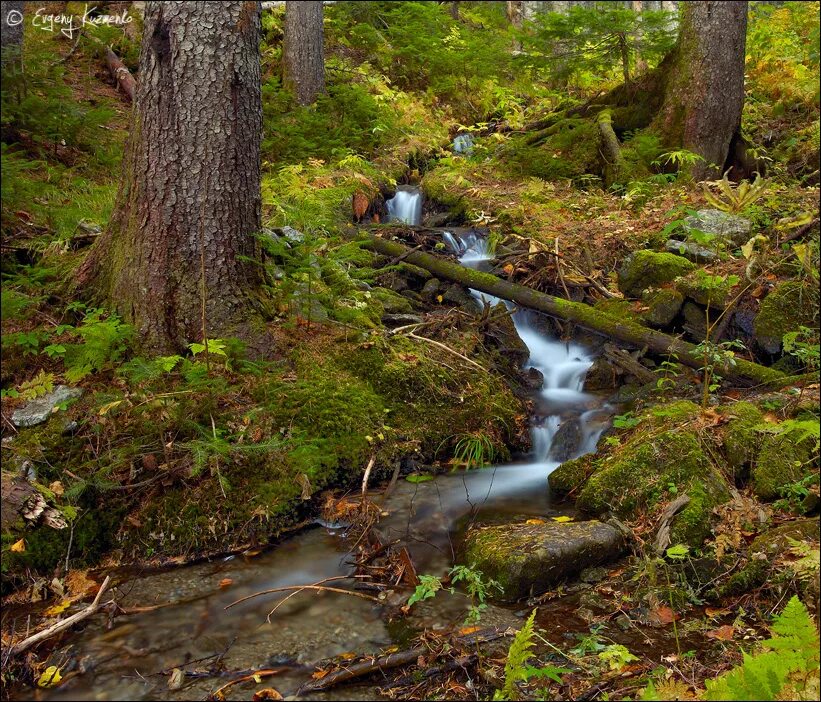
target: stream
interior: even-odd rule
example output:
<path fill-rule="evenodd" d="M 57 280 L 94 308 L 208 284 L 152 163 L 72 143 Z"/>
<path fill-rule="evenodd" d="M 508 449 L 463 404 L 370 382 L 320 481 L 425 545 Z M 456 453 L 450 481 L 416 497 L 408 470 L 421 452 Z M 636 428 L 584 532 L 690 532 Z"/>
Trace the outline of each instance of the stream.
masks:
<path fill-rule="evenodd" d="M 255 687 L 273 687 L 289 696 L 309 677 L 317 660 L 345 653 L 372 654 L 392 645 L 403 646 L 422 627 L 458 625 L 466 614 L 467 598 L 440 596 L 414 608 L 414 618 L 387 620 L 382 608 L 367 600 L 331 593 L 305 593 L 287 600 L 267 624 L 266 615 L 286 593 L 255 598 L 225 611 L 226 604 L 263 589 L 315 582 L 354 570 L 345 558 L 354 544 L 342 528 L 319 522 L 254 559 L 232 558 L 155 573 L 135 573 L 118 587 L 123 607 L 165 605 L 155 610 L 116 619 L 108 632 L 96 620 L 52 656 L 50 663 L 64 666 L 64 678 L 74 672 L 72 681 L 48 693 L 46 699 L 135 700 L 202 698 L 228 680 L 215 678 L 187 679 L 181 690 L 168 690 L 168 670 L 198 659 L 211 658 L 186 669 L 209 668 L 215 654 L 226 652 L 222 660 L 229 671 L 289 666 L 289 670 Z M 369 495 L 384 511 L 377 528 L 384 539 L 403 539 L 419 573 L 444 574 L 458 557 L 460 539 L 468 523 L 479 518 L 485 523 L 523 516 L 572 514 L 566 506 L 551 505 L 546 477 L 560 464 L 554 442 L 561 431 L 574 437 L 569 447 L 558 447 L 565 458 L 592 452 L 613 411 L 598 397 L 582 392 L 585 373 L 594 360 L 589 350 L 579 344 L 561 342 L 541 331 L 538 314 L 518 309 L 511 314 L 516 329 L 531 353 L 525 368 L 534 368 L 544 376 L 543 388 L 534 395 L 536 414 L 531 419 L 532 453 L 521 461 L 457 474 L 441 475 L 427 482 L 411 483 L 401 479 L 387 499 L 379 489 Z M 493 257 L 484 238 L 472 231 L 458 236 L 445 231 L 442 242 L 468 267 L 490 268 Z M 402 188 L 387 204 L 391 219 L 418 225 L 422 210 L 422 194 L 411 188 Z M 327 694 L 311 694 L 312 699 L 381 699 L 375 687 L 361 684 L 336 687 Z M 488 607 L 481 624 L 517 626 L 516 608 Z M 237 686 L 228 690 L 227 698 L 249 699 L 249 687 Z M 485 299 L 493 305 L 503 302 L 472 290 L 477 300 Z"/>

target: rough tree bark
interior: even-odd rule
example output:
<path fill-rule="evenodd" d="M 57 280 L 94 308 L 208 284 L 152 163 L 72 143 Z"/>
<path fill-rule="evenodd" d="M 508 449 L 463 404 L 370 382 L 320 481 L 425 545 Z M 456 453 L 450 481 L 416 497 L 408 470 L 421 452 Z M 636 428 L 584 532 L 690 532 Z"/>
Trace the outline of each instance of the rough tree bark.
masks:
<path fill-rule="evenodd" d="M 147 2 L 133 124 L 114 215 L 107 229 L 77 273 L 77 282 L 103 299 L 137 330 L 142 348 L 165 354 L 206 338 L 238 336 L 252 342 L 261 340 L 259 320 L 252 301 L 260 279 L 259 267 L 249 261 L 259 254 L 253 234 L 261 229 L 260 146 L 262 123 L 259 47 L 260 17 L 259 2 Z"/>
<path fill-rule="evenodd" d="M 308 105 L 314 102 L 316 96 L 325 91 L 324 58 L 323 1 L 292 1 L 286 2 L 284 40 L 284 80 L 293 90 L 300 105 Z"/>
<path fill-rule="evenodd" d="M 506 5 L 506 15 L 508 20 L 514 28 L 518 30 L 522 28 L 524 16 L 524 2 L 521 0 L 507 0 Z M 522 46 L 521 42 L 518 38 L 514 40 L 513 51 L 522 51 Z"/>
<path fill-rule="evenodd" d="M 4 1 L 0 6 L 0 48 L 2 54 L 2 60 L 4 64 L 10 60 L 17 60 L 22 52 L 23 30 L 23 15 L 25 2 L 20 1 Z"/>
<path fill-rule="evenodd" d="M 719 174 L 716 168 L 723 170 L 727 161 L 731 142 L 739 130 L 744 99 L 744 79 L 747 12 L 748 2 L 731 0 L 682 3 L 679 37 L 673 59 L 669 64 L 662 107 L 653 127 L 662 137 L 663 143 L 670 148 L 684 148 L 702 156 L 706 162 L 693 167 L 690 174 L 698 179 Z"/>

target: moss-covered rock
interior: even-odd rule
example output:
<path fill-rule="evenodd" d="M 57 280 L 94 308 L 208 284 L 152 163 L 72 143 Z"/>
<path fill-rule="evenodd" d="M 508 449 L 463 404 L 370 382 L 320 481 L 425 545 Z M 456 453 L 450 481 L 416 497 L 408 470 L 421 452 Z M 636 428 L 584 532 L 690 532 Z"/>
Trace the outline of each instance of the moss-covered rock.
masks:
<path fill-rule="evenodd" d="M 551 491 L 558 495 L 566 495 L 575 491 L 581 487 L 594 470 L 594 454 L 587 454 L 580 457 L 566 461 L 551 472 L 548 478 L 548 484 Z"/>
<path fill-rule="evenodd" d="M 685 275 L 695 268 L 695 264 L 685 258 L 669 253 L 660 253 L 649 251 L 636 251 L 625 260 L 618 273 L 618 281 L 619 289 L 626 295 L 637 297 L 646 289 L 652 287 L 658 287 L 671 282 L 678 277 Z"/>
<path fill-rule="evenodd" d="M 499 582 L 503 589 L 502 601 L 514 601 L 537 594 L 586 568 L 611 561 L 620 556 L 624 548 L 623 535 L 616 527 L 595 521 L 560 523 L 549 521 L 542 523 L 524 523 L 474 527 L 467 533 L 465 545 L 465 560 L 477 568 L 486 576 Z"/>
<path fill-rule="evenodd" d="M 817 291 L 814 293 L 799 281 L 792 280 L 783 282 L 770 292 L 761 304 L 760 311 L 753 323 L 756 343 L 767 353 L 778 353 L 781 349 L 784 334 L 791 331 L 797 331 L 800 326 L 812 327 L 817 325 L 818 315 L 818 306 Z"/>
<path fill-rule="evenodd" d="M 671 324 L 681 309 L 684 299 L 683 295 L 675 289 L 668 288 L 657 290 L 653 289 L 644 291 L 641 297 L 643 305 L 648 308 L 643 314 L 643 318 L 650 324 L 657 327 L 664 327 Z"/>
<path fill-rule="evenodd" d="M 591 473 L 578 494 L 577 507 L 594 515 L 612 511 L 624 518 L 633 518 L 645 511 L 655 509 L 675 495 L 688 494 L 691 502 L 673 520 L 670 533 L 674 541 L 699 546 L 710 533 L 710 516 L 713 508 L 730 498 L 729 488 L 721 471 L 713 464 L 693 422 L 699 410 L 692 402 L 681 402 L 657 408 L 641 417 L 642 422 L 626 443 L 590 460 Z M 579 463 L 558 474 L 558 483 L 561 487 L 576 486 L 583 467 Z"/>
<path fill-rule="evenodd" d="M 806 429 L 792 422 L 776 426 L 764 425 L 764 431 L 757 457 L 751 471 L 751 478 L 754 492 L 760 499 L 771 500 L 780 496 L 783 488 L 809 477 L 815 476 L 814 482 L 818 482 L 819 467 L 818 438 Z"/>
<path fill-rule="evenodd" d="M 740 470 L 750 467 L 759 449 L 762 437 L 760 429 L 764 421 L 763 413 L 753 404 L 749 402 L 738 402 L 731 405 L 718 408 L 718 412 L 728 420 L 723 432 L 723 453 L 729 465 L 736 470 Z"/>
<path fill-rule="evenodd" d="M 735 277 L 711 275 L 702 270 L 698 269 L 683 277 L 679 278 L 676 282 L 676 288 L 685 296 L 704 306 L 708 306 L 715 309 L 723 309 L 729 300 L 734 287 L 738 282 Z"/>
<path fill-rule="evenodd" d="M 404 314 L 413 312 L 413 308 L 409 300 L 390 289 L 379 287 L 375 287 L 370 291 L 373 298 L 382 305 L 385 314 Z"/>

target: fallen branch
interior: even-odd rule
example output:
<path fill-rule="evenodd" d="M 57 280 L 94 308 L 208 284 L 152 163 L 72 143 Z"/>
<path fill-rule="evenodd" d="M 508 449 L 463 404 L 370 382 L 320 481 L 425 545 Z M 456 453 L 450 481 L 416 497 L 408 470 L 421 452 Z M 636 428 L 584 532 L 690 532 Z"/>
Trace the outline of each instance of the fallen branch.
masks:
<path fill-rule="evenodd" d="M 112 76 L 116 81 L 118 86 L 127 97 L 131 103 L 134 103 L 136 91 L 136 81 L 120 58 L 107 46 L 105 54 L 107 66 Z"/>
<path fill-rule="evenodd" d="M 11 647 L 9 652 L 9 656 L 17 655 L 63 631 L 97 613 L 102 607 L 100 600 L 110 583 L 110 576 L 107 575 L 92 603 L 84 609 L 25 639 L 19 643 Z"/>
<path fill-rule="evenodd" d="M 251 680 L 258 682 L 263 679 L 277 675 L 289 669 L 282 666 L 282 668 L 258 670 L 228 682 L 209 695 L 207 699 L 212 700 L 225 700 L 224 692 L 231 687 L 238 684 Z"/>
<path fill-rule="evenodd" d="M 268 594 L 280 592 L 286 592 L 294 590 L 302 591 L 303 590 L 310 590 L 332 592 L 338 593 L 369 600 L 377 603 L 381 603 L 377 598 L 348 590 L 332 587 L 328 587 L 317 585 L 308 584 L 302 585 L 286 586 L 264 590 L 244 597 L 237 600 L 224 607 L 225 611 L 243 602 L 253 598 Z"/>
<path fill-rule="evenodd" d="M 487 369 L 469 358 L 442 343 L 426 337 L 418 336 L 411 331 L 407 336 L 414 339 L 427 342 L 453 354 L 471 365 L 484 372 L 487 372 Z"/>
<path fill-rule="evenodd" d="M 655 541 L 655 548 L 657 555 L 662 556 L 667 548 L 671 544 L 670 531 L 671 523 L 676 514 L 682 510 L 692 500 L 687 494 L 683 494 L 670 503 L 662 514 L 660 520 L 660 524 Z"/>
<path fill-rule="evenodd" d="M 511 282 L 505 281 L 491 274 L 468 268 L 425 252 L 417 251 L 407 256 L 408 262 L 426 269 L 439 278 L 450 280 L 513 302 L 563 320 L 570 321 L 599 334 L 639 348 L 646 346 L 652 352 L 664 355 L 675 354 L 680 362 L 694 368 L 703 367 L 703 355 L 695 353 L 695 346 L 678 338 L 642 326 L 629 320 L 611 315 L 584 304 L 560 299 Z M 722 368 L 724 377 L 746 385 L 776 382 L 784 378 L 783 374 L 773 369 L 741 359 L 736 359 L 735 367 Z M 408 249 L 400 243 L 374 237 L 369 242 L 369 247 L 382 254 L 392 256 L 400 255 Z"/>
<path fill-rule="evenodd" d="M 420 655 L 432 653 L 426 645 L 421 645 L 405 651 L 401 651 L 351 665 L 328 674 L 319 679 L 308 681 L 299 688 L 296 695 L 300 696 L 307 692 L 325 690 L 347 681 L 365 676 L 378 671 L 382 671 L 403 666 L 417 661 Z M 476 645 L 498 639 L 508 635 L 508 630 L 491 629 L 482 631 L 457 639 L 456 642 L 467 645 Z"/>
<path fill-rule="evenodd" d="M 657 378 L 656 374 L 631 357 L 629 353 L 610 344 L 605 344 L 603 348 L 603 355 L 607 360 L 623 369 L 627 373 L 635 377 L 643 384 L 654 382 Z"/>

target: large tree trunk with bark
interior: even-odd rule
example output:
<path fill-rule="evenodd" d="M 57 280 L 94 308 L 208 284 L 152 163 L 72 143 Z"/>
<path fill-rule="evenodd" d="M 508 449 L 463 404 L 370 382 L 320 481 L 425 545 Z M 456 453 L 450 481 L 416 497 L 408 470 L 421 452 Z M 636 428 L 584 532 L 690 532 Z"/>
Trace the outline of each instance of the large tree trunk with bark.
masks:
<path fill-rule="evenodd" d="M 739 130 L 744 99 L 744 80 L 747 9 L 747 1 L 721 0 L 682 3 L 679 38 L 672 61 L 666 63 L 670 72 L 665 81 L 664 101 L 655 122 L 655 129 L 662 137 L 663 143 L 670 148 L 684 148 L 700 155 L 706 161 L 692 168 L 691 175 L 697 178 L 716 175 L 725 168 L 732 140 Z"/>
<path fill-rule="evenodd" d="M 698 369 L 705 364 L 703 354 L 697 353 L 694 345 L 655 330 L 649 329 L 629 320 L 604 313 L 585 304 L 559 298 L 539 292 L 527 287 L 506 281 L 492 274 L 472 269 L 425 252 L 411 250 L 397 242 L 379 238 L 374 238 L 369 241 L 370 248 L 391 258 L 402 257 L 404 261 L 428 270 L 437 278 L 453 281 L 469 287 L 576 324 L 599 334 L 639 348 L 647 347 L 652 352 L 664 355 L 676 355 L 679 362 Z M 722 376 L 748 384 L 777 383 L 785 378 L 781 372 L 738 358 L 735 366 L 722 369 Z"/>
<path fill-rule="evenodd" d="M 258 318 L 251 300 L 261 280 L 258 266 L 248 260 L 259 257 L 254 234 L 261 229 L 260 146 L 262 124 L 259 46 L 260 22 L 259 2 L 147 2 L 133 125 L 115 211 L 111 223 L 78 272 L 78 284 L 87 286 L 136 328 L 142 348 L 166 354 L 206 338 L 236 336 L 251 341 L 260 339 Z"/>
<path fill-rule="evenodd" d="M 294 92 L 300 105 L 308 105 L 314 102 L 317 96 L 325 90 L 324 57 L 323 1 L 299 1 L 291 0 L 286 2 L 284 38 L 284 79 Z"/>

